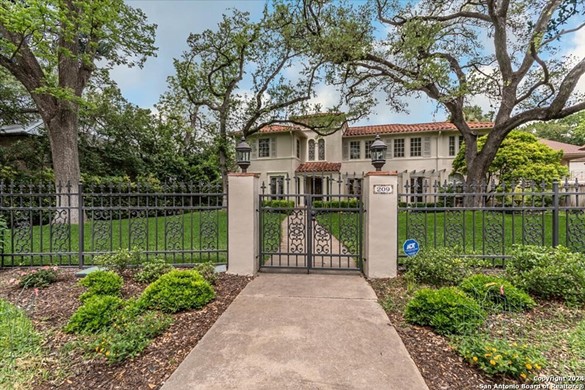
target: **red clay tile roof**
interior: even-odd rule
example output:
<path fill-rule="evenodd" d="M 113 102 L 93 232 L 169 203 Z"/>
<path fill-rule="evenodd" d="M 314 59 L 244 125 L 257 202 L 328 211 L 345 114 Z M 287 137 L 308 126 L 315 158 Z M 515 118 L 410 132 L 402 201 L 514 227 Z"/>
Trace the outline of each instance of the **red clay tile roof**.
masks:
<path fill-rule="evenodd" d="M 300 165 L 295 171 L 301 173 L 324 172 L 339 172 L 341 167 L 341 163 L 319 162 L 307 162 Z"/>
<path fill-rule="evenodd" d="M 539 141 L 544 144 L 555 150 L 563 150 L 563 157 L 567 158 L 568 157 L 581 157 L 581 156 L 585 157 L 585 151 L 579 146 L 546 139 L 539 138 Z"/>
<path fill-rule="evenodd" d="M 301 130 L 298 126 L 284 125 L 272 124 L 274 125 L 270 125 L 266 126 L 259 130 L 259 133 L 276 133 L 283 132 L 296 131 Z"/>
<path fill-rule="evenodd" d="M 453 123 L 449 122 L 433 122 L 429 123 L 407 124 L 390 124 L 382 125 L 360 126 L 348 127 L 344 134 L 345 137 L 382 134 L 405 133 L 431 132 L 444 131 L 456 131 L 457 129 Z M 494 126 L 492 122 L 470 122 L 468 124 L 471 129 L 490 129 Z"/>

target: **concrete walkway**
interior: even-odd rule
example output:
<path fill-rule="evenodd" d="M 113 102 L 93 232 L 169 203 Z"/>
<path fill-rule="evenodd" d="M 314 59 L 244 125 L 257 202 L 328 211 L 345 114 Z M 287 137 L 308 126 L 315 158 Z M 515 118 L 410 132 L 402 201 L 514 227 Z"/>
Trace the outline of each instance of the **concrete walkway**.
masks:
<path fill-rule="evenodd" d="M 399 337 L 380 306 L 372 289 L 360 275 L 337 275 L 261 274 L 244 289 L 163 386 L 163 390 L 196 389 L 401 389 L 409 390 L 428 389 Z"/>

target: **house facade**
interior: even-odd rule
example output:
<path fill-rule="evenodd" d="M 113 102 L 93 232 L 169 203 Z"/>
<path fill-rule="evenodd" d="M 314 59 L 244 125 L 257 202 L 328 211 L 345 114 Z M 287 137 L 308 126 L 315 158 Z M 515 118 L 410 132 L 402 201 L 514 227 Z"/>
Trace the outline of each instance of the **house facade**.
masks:
<path fill-rule="evenodd" d="M 252 148 L 249 172 L 260 172 L 260 181 L 265 185 L 267 193 L 276 194 L 292 193 L 324 195 L 341 193 L 352 194 L 361 192 L 361 182 L 363 173 L 373 170 L 371 163 L 370 146 L 378 134 L 387 146 L 385 170 L 399 172 L 399 186 L 418 188 L 422 191 L 423 187 L 432 184 L 436 179 L 440 181 L 462 179 L 451 176 L 452 163 L 462 145 L 462 138 L 454 125 L 448 121 L 416 124 L 395 124 L 364 126 L 346 126 L 331 135 L 321 136 L 313 131 L 295 126 L 274 125 L 266 127 L 249 138 L 248 142 Z M 487 133 L 493 125 L 488 122 L 476 122 L 468 125 L 480 135 Z M 340 177 L 343 177 L 343 185 L 338 185 Z"/>

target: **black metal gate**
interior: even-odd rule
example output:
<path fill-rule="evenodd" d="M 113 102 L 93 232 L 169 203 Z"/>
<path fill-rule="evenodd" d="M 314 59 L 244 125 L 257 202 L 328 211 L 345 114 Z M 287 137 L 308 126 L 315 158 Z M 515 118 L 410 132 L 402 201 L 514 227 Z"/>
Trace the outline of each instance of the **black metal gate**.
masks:
<path fill-rule="evenodd" d="M 279 268 L 315 270 L 362 270 L 362 252 L 363 208 L 361 195 L 287 194 L 261 194 L 259 205 L 259 252 L 261 269 Z"/>

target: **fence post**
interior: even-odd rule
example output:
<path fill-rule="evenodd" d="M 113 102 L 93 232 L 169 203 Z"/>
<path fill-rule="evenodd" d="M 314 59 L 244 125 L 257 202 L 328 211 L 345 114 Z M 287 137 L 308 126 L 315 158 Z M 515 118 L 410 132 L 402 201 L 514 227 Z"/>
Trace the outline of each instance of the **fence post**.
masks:
<path fill-rule="evenodd" d="M 553 211 L 552 230 L 553 228 L 552 237 L 552 243 L 553 247 L 559 246 L 559 183 L 555 180 L 552 185 L 553 189 Z"/>
<path fill-rule="evenodd" d="M 258 219 L 259 189 L 258 182 L 259 178 L 259 174 L 253 173 L 229 173 L 228 178 L 228 261 L 227 272 L 231 274 L 246 275 L 255 275 L 259 268 L 258 247 L 259 237 Z"/>
<path fill-rule="evenodd" d="M 365 212 L 364 235 L 364 273 L 367 278 L 389 278 L 397 276 L 397 264 L 398 250 L 397 246 L 398 234 L 398 186 L 397 173 L 385 172 L 370 172 L 366 174 L 363 192 Z"/>
<path fill-rule="evenodd" d="M 78 189 L 78 227 L 79 241 L 78 245 L 79 255 L 79 266 L 80 268 L 84 266 L 84 215 L 83 192 L 83 184 L 79 182 Z"/>

